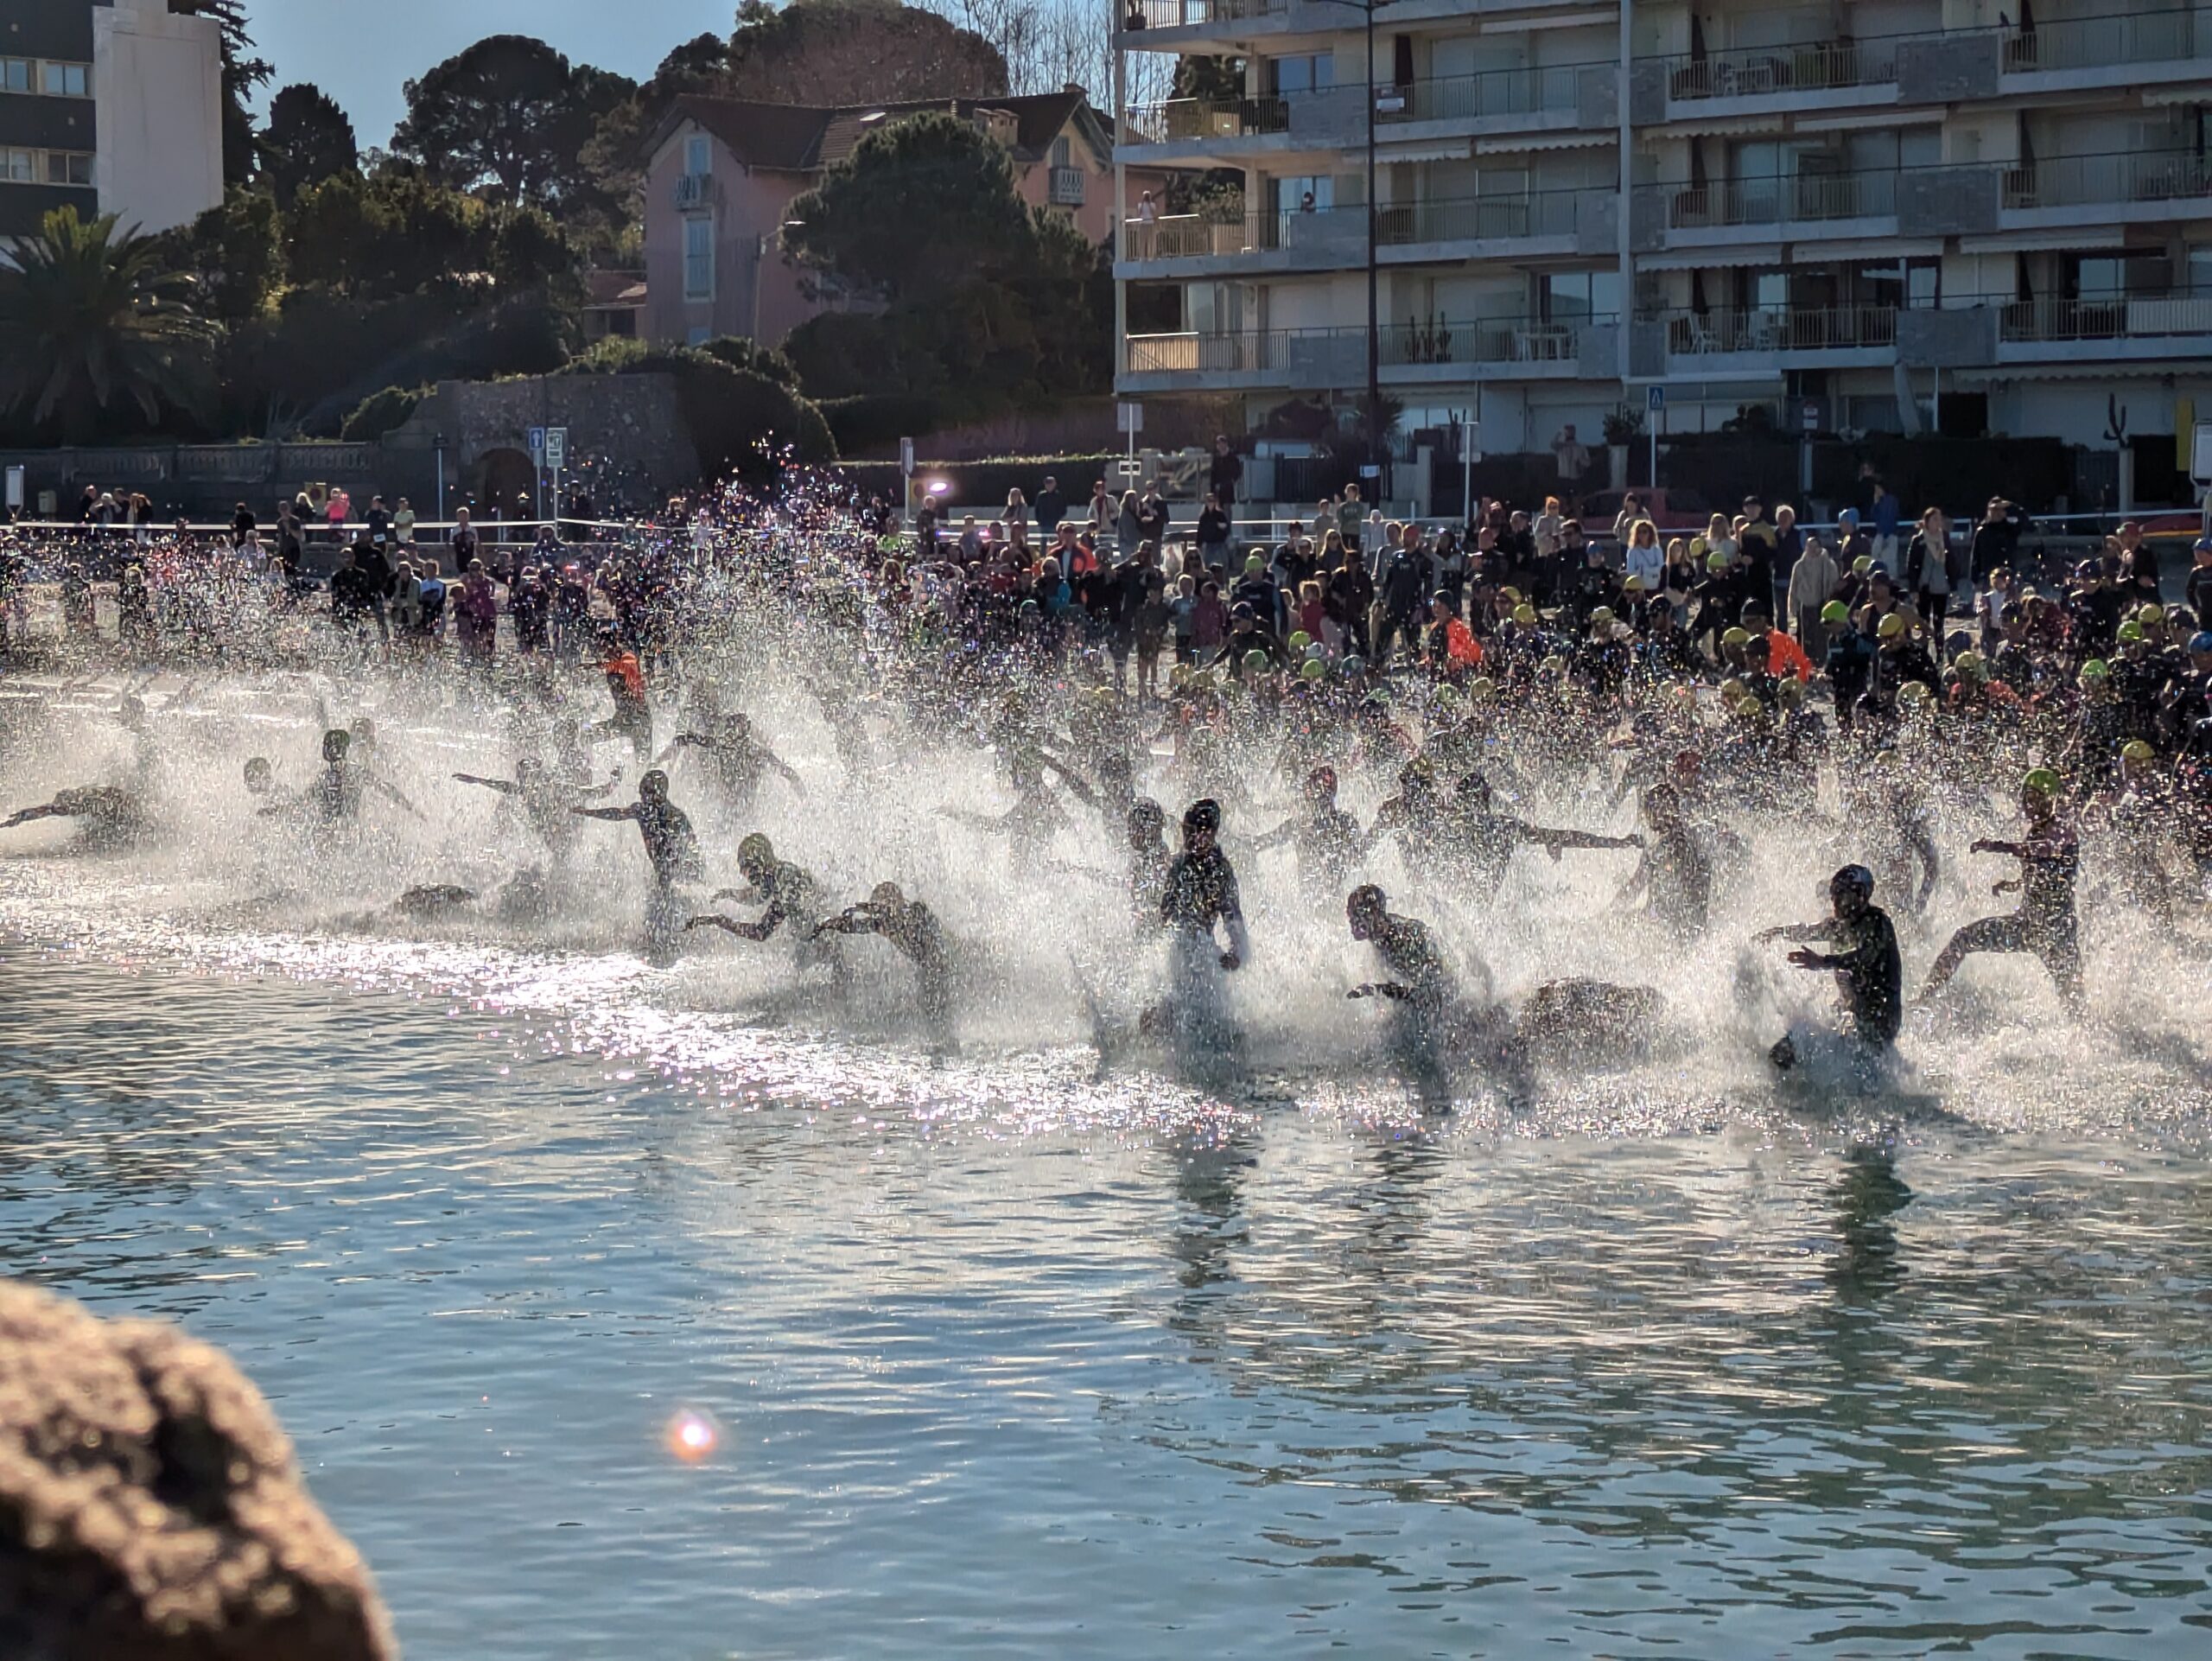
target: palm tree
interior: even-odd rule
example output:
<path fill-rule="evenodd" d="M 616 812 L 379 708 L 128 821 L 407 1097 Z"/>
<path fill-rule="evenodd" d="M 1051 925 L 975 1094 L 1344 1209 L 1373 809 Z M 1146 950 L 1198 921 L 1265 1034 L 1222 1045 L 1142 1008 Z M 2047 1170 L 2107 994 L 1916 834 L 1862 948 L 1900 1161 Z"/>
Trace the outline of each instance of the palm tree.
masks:
<path fill-rule="evenodd" d="M 94 436 L 106 418 L 133 406 L 149 424 L 157 421 L 164 406 L 188 410 L 200 406 L 218 328 L 192 305 L 193 278 L 165 269 L 158 243 L 150 237 L 119 232 L 114 214 L 82 221 L 73 206 L 48 212 L 38 235 L 17 241 L 10 254 L 13 265 L 0 265 L 0 415 L 15 417 L 73 443 Z"/>

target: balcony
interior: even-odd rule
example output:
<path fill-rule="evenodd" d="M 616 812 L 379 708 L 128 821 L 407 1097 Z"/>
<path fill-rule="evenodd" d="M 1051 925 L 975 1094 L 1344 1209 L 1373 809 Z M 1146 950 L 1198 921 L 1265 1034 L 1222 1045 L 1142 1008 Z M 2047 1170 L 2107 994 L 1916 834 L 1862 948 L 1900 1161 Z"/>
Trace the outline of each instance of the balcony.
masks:
<path fill-rule="evenodd" d="M 1854 361 L 1877 366 L 1887 364 L 1897 341 L 1897 310 L 1891 305 L 1859 305 L 1827 308 L 1773 307 L 1737 310 L 1671 311 L 1652 320 L 1664 324 L 1670 369 L 1681 372 L 1713 373 L 1803 366 L 1853 366 Z M 1745 357 L 1763 360 L 1758 366 L 1741 363 Z M 1712 361 L 1721 358 L 1740 360 L 1725 365 Z"/>
<path fill-rule="evenodd" d="M 2212 196 L 2212 162 L 2191 150 L 2135 152 L 2054 158 L 2003 169 L 2000 206 L 2008 213 L 2090 207 L 2101 210 L 2120 204 L 2139 206 L 2175 203 L 2189 205 L 2190 216 L 2195 217 L 2195 205 Z"/>
<path fill-rule="evenodd" d="M 1522 253 L 1610 253 L 1613 247 L 1610 188 L 1537 189 L 1516 194 L 1384 204 L 1376 213 L 1376 248 L 1394 264 L 1428 258 L 1474 257 L 1484 243 Z M 1214 216 L 1192 214 L 1124 223 L 1122 258 L 1133 264 L 1200 260 L 1230 260 L 1263 269 L 1339 269 L 1364 263 L 1369 223 L 1364 206 Z"/>
<path fill-rule="evenodd" d="M 1503 131 L 1523 127 L 1604 127 L 1617 120 L 1613 66 L 1609 63 L 1498 71 L 1376 86 L 1377 139 L 1395 138 L 1401 130 L 1437 123 Z M 1270 93 L 1209 99 L 1180 99 L 1130 110 L 1125 131 L 1129 147 L 1200 147 L 1209 155 L 1234 150 L 1292 150 L 1306 148 L 1336 150 L 1364 145 L 1363 82 L 1297 95 Z"/>
<path fill-rule="evenodd" d="M 2212 54 L 2212 29 L 2197 23 L 2192 11 L 2171 10 L 2044 22 L 2030 29 L 2002 31 L 2002 73 L 2010 76 L 2187 62 Z"/>
<path fill-rule="evenodd" d="M 1085 202 L 1087 179 L 1084 170 L 1075 167 L 1053 166 L 1049 170 L 1047 185 L 1049 204 L 1056 206 L 1082 207 Z"/>
<path fill-rule="evenodd" d="M 1673 103 L 1798 93 L 1831 93 L 1861 87 L 1894 85 L 1897 78 L 1896 39 L 1879 39 L 1864 41 L 1840 41 L 1701 54 L 1680 54 L 1664 59 L 1667 97 Z"/>
<path fill-rule="evenodd" d="M 687 174 L 678 175 L 674 179 L 671 194 L 674 207 L 680 210 L 696 208 L 709 205 L 712 194 L 712 175 L 709 174 Z"/>
<path fill-rule="evenodd" d="M 1226 391 L 1283 386 L 1313 391 L 1359 385 L 1366 379 L 1368 331 L 1359 328 L 1250 331 L 1226 334 L 1181 333 L 1128 337 L 1118 385 L 1125 391 Z M 1414 385 L 1475 379 L 1574 379 L 1582 376 L 1581 354 L 1594 347 L 1604 360 L 1588 372 L 1606 377 L 1615 372 L 1610 317 L 1558 325 L 1514 317 L 1459 321 L 1433 318 L 1382 323 L 1377 344 L 1381 378 L 1388 384 Z"/>
<path fill-rule="evenodd" d="M 1656 209 L 1665 232 L 1719 231 L 1745 227 L 1824 226 L 1851 221 L 1893 218 L 1897 213 L 1895 170 L 1851 174 L 1802 174 L 1678 186 L 1648 187 L 1637 192 L 1639 209 L 1648 216 Z"/>

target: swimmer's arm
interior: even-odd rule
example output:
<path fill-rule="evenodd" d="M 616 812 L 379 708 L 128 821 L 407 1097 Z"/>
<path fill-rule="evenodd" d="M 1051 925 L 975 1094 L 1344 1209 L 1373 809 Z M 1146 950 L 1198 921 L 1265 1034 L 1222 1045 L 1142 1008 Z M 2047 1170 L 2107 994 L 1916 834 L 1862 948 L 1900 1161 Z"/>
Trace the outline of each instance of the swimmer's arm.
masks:
<path fill-rule="evenodd" d="M 54 802 L 21 810 L 3 822 L 0 822 L 0 828 L 10 828 L 27 823 L 48 818 L 70 816 L 62 806 Z"/>
<path fill-rule="evenodd" d="M 760 746 L 757 751 L 762 761 L 777 773 L 802 797 L 805 794 L 804 784 L 798 773 L 780 758 L 765 746 Z"/>
<path fill-rule="evenodd" d="M 607 795 L 612 792 L 621 783 L 623 775 L 621 769 L 618 767 L 605 783 L 598 786 L 572 786 L 576 795 L 582 799 L 594 799 Z"/>
<path fill-rule="evenodd" d="M 749 885 L 744 888 L 726 888 L 716 891 L 712 897 L 717 901 L 727 901 L 746 904 L 757 904 L 764 901 L 767 895 L 756 886 Z"/>
<path fill-rule="evenodd" d="M 1648 890 L 1650 874 L 1650 858 L 1648 851 L 1639 862 L 1628 882 L 1616 897 L 1615 907 L 1626 906 L 1643 895 Z"/>
<path fill-rule="evenodd" d="M 517 792 L 518 786 L 512 781 L 457 773 L 451 775 L 454 781 L 488 788 L 504 795 L 511 795 Z"/>
<path fill-rule="evenodd" d="M 411 801 L 395 787 L 382 780 L 372 778 L 367 782 L 372 788 L 419 818 L 424 817 Z"/>
<path fill-rule="evenodd" d="M 1915 901 L 1916 908 L 1925 907 L 1937 883 L 1939 867 L 1938 854 L 1934 837 L 1924 819 L 1915 818 L 1907 830 L 1905 839 L 1908 849 L 1917 856 L 1923 862 L 1923 875 Z"/>
<path fill-rule="evenodd" d="M 648 765 L 655 767 L 664 765 L 680 747 L 713 748 L 712 741 L 706 737 L 689 733 L 679 733 L 653 757 Z"/>
<path fill-rule="evenodd" d="M 1754 944 L 1763 944 L 1783 940 L 1796 943 L 1828 939 L 1832 926 L 1827 921 L 1777 926 L 1760 931 L 1752 937 Z"/>
<path fill-rule="evenodd" d="M 1296 834 L 1297 824 L 1295 820 L 1287 822 L 1273 830 L 1249 839 L 1247 845 L 1255 850 L 1262 850 L 1281 845 L 1291 841 Z"/>
<path fill-rule="evenodd" d="M 1524 825 L 1521 827 L 1525 838 L 1543 843 L 1554 853 L 1562 849 L 1592 850 L 1640 849 L 1645 844 L 1638 833 L 1622 837 L 1565 830 Z"/>
<path fill-rule="evenodd" d="M 632 820 L 638 817 L 634 805 L 594 808 L 579 806 L 571 808 L 571 813 L 575 816 L 608 821 Z"/>

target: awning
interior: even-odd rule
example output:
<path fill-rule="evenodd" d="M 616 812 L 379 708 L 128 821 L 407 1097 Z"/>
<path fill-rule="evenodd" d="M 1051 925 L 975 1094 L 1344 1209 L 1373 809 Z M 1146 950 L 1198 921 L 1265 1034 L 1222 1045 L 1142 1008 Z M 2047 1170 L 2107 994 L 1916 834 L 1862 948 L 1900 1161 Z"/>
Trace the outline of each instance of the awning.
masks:
<path fill-rule="evenodd" d="M 2128 379 L 2158 379 L 2176 375 L 2177 363 L 2171 360 L 2105 360 L 2095 361 L 2056 361 L 2046 363 L 2002 363 L 1993 366 L 1978 366 L 1945 372 L 1947 385 L 1954 378 L 1961 384 L 1981 385 L 2000 381 L 2092 381 Z"/>
<path fill-rule="evenodd" d="M 1783 251 L 1780 244 L 1753 244 L 1746 243 L 1675 251 L 1636 257 L 1635 264 L 1637 270 L 1654 272 L 1676 272 L 1710 269 L 1724 270 L 1738 266 L 1772 266 L 1783 263 Z"/>
<path fill-rule="evenodd" d="M 1376 154 L 1378 162 L 1400 164 L 1446 162 L 1469 159 L 1471 154 L 1468 141 L 1463 139 L 1453 143 L 1395 147 L 1378 145 Z"/>
<path fill-rule="evenodd" d="M 1791 244 L 1796 256 L 1793 264 L 1802 266 L 1835 262 L 1866 261 L 1891 265 L 1901 258 L 1939 257 L 1945 251 L 1942 238 L 1912 239 L 1888 238 L 1826 242 L 1800 241 Z"/>
<path fill-rule="evenodd" d="M 1983 236 L 1961 236 L 1957 249 L 1961 254 L 1995 254 L 2053 250 L 2103 252 L 2116 251 L 2127 245 L 2126 228 L 2116 225 L 2110 226 L 2088 226 L 1995 233 Z"/>
<path fill-rule="evenodd" d="M 1611 130 L 1600 132 L 1564 131 L 1476 139 L 1473 152 L 1479 156 L 1611 147 L 1617 143 L 1618 134 Z"/>

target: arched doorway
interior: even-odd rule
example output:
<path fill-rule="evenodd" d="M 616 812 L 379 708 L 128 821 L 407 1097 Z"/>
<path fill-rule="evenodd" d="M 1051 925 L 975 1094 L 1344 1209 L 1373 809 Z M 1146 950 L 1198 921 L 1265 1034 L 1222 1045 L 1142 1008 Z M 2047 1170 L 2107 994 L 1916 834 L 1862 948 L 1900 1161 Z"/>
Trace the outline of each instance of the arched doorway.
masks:
<path fill-rule="evenodd" d="M 474 516 L 487 520 L 494 517 L 491 511 L 495 503 L 498 507 L 497 519 L 508 522 L 533 516 L 539 474 L 529 453 L 507 447 L 483 451 L 477 459 L 474 494 L 477 505 Z M 518 502 L 531 504 L 528 510 L 518 513 Z"/>

